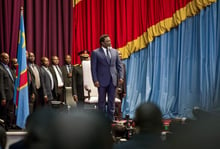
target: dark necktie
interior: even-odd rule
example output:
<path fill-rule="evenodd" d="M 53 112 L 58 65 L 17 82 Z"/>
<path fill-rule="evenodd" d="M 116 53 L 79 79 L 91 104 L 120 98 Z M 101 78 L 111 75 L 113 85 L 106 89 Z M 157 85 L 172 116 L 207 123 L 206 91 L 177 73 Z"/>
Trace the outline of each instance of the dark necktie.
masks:
<path fill-rule="evenodd" d="M 71 70 L 71 65 L 68 65 L 68 73 L 71 73 L 72 69 Z"/>
<path fill-rule="evenodd" d="M 108 63 L 110 63 L 111 59 L 110 54 L 110 52 L 107 48 L 106 53 L 107 51 L 107 57 L 106 55 Z"/>

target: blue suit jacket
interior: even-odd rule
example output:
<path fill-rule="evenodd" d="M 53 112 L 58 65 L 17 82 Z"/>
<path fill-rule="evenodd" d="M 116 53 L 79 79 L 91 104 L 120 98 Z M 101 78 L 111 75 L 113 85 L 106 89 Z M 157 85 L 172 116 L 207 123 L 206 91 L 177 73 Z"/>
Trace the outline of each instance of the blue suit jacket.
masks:
<path fill-rule="evenodd" d="M 102 48 L 98 48 L 92 52 L 91 59 L 91 69 L 93 81 L 94 82 L 98 81 L 100 85 L 101 86 L 105 87 L 109 85 L 112 78 L 112 82 L 114 86 L 117 86 L 117 83 L 118 75 L 120 79 L 123 79 L 124 74 L 123 76 L 122 64 L 120 59 L 118 55 L 118 53 L 116 49 L 110 49 L 111 56 L 111 60 L 112 61 L 108 62 L 103 49 Z"/>

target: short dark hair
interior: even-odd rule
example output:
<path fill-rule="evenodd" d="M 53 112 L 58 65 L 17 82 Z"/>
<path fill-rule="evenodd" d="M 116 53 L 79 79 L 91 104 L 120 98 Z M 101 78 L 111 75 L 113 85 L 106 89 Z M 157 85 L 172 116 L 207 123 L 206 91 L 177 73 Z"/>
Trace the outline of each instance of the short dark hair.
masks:
<path fill-rule="evenodd" d="M 144 102 L 146 103 L 142 103 L 136 110 L 135 114 L 135 120 L 136 126 L 138 126 L 140 127 L 140 131 L 149 132 L 159 132 L 162 128 L 163 124 L 162 123 L 162 114 L 158 106 L 153 103 L 149 102 Z"/>
<path fill-rule="evenodd" d="M 99 40 L 100 44 L 103 42 L 104 42 L 105 38 L 110 36 L 108 34 L 104 34 L 102 35 L 101 35 Z"/>

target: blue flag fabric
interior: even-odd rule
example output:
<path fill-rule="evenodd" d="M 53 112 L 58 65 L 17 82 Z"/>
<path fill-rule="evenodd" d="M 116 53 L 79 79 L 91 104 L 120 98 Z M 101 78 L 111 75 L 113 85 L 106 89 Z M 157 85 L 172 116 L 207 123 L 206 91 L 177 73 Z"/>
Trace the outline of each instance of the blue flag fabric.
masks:
<path fill-rule="evenodd" d="M 21 128 L 25 128 L 25 126 L 26 120 L 29 114 L 29 103 L 28 88 L 27 69 L 26 50 L 25 31 L 24 27 L 23 10 L 21 10 L 20 27 L 19 35 L 18 48 L 17 54 L 18 66 L 18 71 L 15 82 L 14 101 L 14 102 L 16 106 L 16 114 L 17 116 L 16 125 L 20 127 Z"/>

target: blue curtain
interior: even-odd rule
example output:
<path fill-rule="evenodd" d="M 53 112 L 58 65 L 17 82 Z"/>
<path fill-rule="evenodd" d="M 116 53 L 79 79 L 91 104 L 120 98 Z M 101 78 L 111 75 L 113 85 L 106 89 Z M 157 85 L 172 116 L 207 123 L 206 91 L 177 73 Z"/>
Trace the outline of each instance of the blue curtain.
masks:
<path fill-rule="evenodd" d="M 169 32 L 157 38 L 144 49 L 130 56 L 130 58 L 123 61 L 126 65 L 127 73 L 127 95 L 122 104 L 123 115 L 129 114 L 131 118 L 134 117 L 135 110 L 139 104 L 145 101 L 150 101 L 156 103 L 161 109 L 164 118 L 186 117 L 193 118 L 192 111 L 192 107 L 197 106 L 208 111 L 212 110 L 220 106 L 220 49 L 219 40 L 220 34 L 220 3 L 219 1 L 206 8 L 197 15 L 188 19 L 180 24 L 178 27 L 174 28 Z"/>

